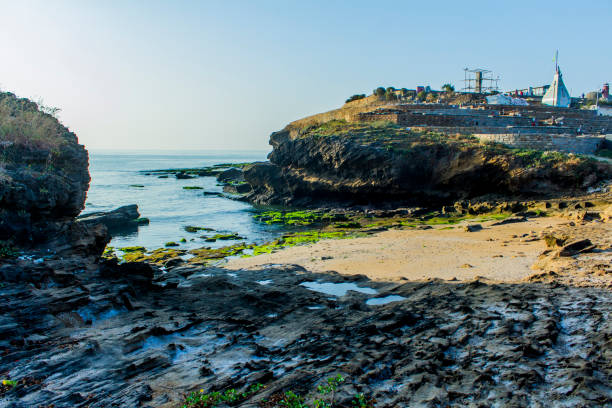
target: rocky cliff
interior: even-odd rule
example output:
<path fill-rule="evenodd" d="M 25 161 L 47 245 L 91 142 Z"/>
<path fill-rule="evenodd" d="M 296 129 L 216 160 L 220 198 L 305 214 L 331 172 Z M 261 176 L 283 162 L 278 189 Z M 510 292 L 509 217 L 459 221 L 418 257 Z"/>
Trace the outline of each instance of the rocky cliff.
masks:
<path fill-rule="evenodd" d="M 51 115 L 42 111 L 37 104 L 26 99 L 21 99 L 10 93 L 0 93 L 0 240 L 10 240 L 16 243 L 33 243 L 46 240 L 53 231 L 57 231 L 65 220 L 71 220 L 83 209 L 90 178 L 88 170 L 88 154 L 84 147 L 78 143 L 77 137 Z"/>
<path fill-rule="evenodd" d="M 580 192 L 612 176 L 612 166 L 576 156 L 558 153 L 511 149 L 498 144 L 484 144 L 469 136 L 414 132 L 388 123 L 348 123 L 341 121 L 333 121 L 301 129 L 289 127 L 271 135 L 270 140 L 273 150 L 269 156 L 269 162 L 255 164 L 245 169 L 245 179 L 254 189 L 247 198 L 254 202 L 264 204 L 318 205 L 329 202 L 338 202 L 360 204 L 376 203 L 431 204 L 492 194 L 525 198 L 551 196 Z"/>

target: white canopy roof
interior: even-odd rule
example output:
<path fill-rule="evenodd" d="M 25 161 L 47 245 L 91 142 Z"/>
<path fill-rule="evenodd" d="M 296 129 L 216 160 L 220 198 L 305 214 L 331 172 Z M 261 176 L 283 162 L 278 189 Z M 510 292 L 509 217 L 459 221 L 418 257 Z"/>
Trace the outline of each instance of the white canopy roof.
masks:
<path fill-rule="evenodd" d="M 563 82 L 561 72 L 559 67 L 557 67 L 553 81 L 550 87 L 546 93 L 543 97 L 542 104 L 551 106 L 564 107 L 569 107 L 571 102 L 571 98 L 569 93 Z"/>

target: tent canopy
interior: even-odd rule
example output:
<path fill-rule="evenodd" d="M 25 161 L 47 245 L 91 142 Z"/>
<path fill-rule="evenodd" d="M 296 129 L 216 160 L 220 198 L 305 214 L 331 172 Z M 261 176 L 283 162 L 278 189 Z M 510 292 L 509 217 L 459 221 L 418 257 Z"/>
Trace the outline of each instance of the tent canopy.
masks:
<path fill-rule="evenodd" d="M 551 106 L 564 107 L 569 107 L 571 102 L 571 98 L 569 93 L 566 88 L 562 79 L 561 69 L 557 67 L 553 81 L 550 87 L 544 96 L 543 95 L 542 104 Z"/>

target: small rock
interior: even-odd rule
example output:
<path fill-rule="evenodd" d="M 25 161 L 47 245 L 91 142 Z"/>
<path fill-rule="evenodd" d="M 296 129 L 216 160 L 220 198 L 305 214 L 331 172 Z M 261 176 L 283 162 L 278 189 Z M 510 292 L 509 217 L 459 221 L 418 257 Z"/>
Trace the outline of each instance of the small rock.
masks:
<path fill-rule="evenodd" d="M 564 245 L 558 255 L 566 257 L 574 255 L 580 253 L 587 252 L 591 251 L 595 247 L 589 239 L 584 239 L 582 240 L 574 241 Z"/>
<path fill-rule="evenodd" d="M 470 224 L 472 225 L 467 225 L 464 227 L 464 231 L 467 232 L 473 232 L 477 231 L 482 230 L 482 226 L 479 224 Z"/>
<path fill-rule="evenodd" d="M 494 226 L 503 225 L 513 223 L 523 222 L 527 221 L 527 218 L 525 217 L 511 217 L 492 224 L 490 225 Z"/>

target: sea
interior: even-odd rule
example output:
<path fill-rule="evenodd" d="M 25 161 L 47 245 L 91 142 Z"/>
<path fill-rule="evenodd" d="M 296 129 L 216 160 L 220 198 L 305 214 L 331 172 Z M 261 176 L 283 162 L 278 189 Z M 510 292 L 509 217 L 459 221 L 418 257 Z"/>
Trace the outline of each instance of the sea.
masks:
<path fill-rule="evenodd" d="M 255 220 L 252 215 L 267 208 L 254 206 L 248 203 L 214 195 L 205 195 L 204 192 L 222 192 L 222 186 L 217 183 L 215 177 L 197 177 L 192 179 L 180 180 L 171 175 L 167 178 L 159 178 L 155 175 L 145 175 L 147 170 L 205 167 L 217 164 L 250 162 L 266 160 L 267 151 L 223 151 L 205 152 L 171 151 L 156 152 L 148 151 L 90 151 L 90 168 L 91 182 L 83 214 L 101 211 L 109 211 L 125 205 L 137 204 L 141 216 L 150 219 L 149 224 L 139 226 L 114 237 L 109 245 L 115 247 L 142 246 L 150 250 L 162 247 L 169 241 L 180 243 L 180 249 L 191 249 L 205 246 L 213 248 L 233 244 L 239 241 L 204 242 L 203 232 L 191 233 L 185 231 L 185 226 L 212 228 L 218 233 L 236 233 L 249 243 L 261 243 L 278 237 L 283 232 L 282 227 L 262 223 Z M 204 189 L 184 190 L 184 186 L 198 186 Z"/>

